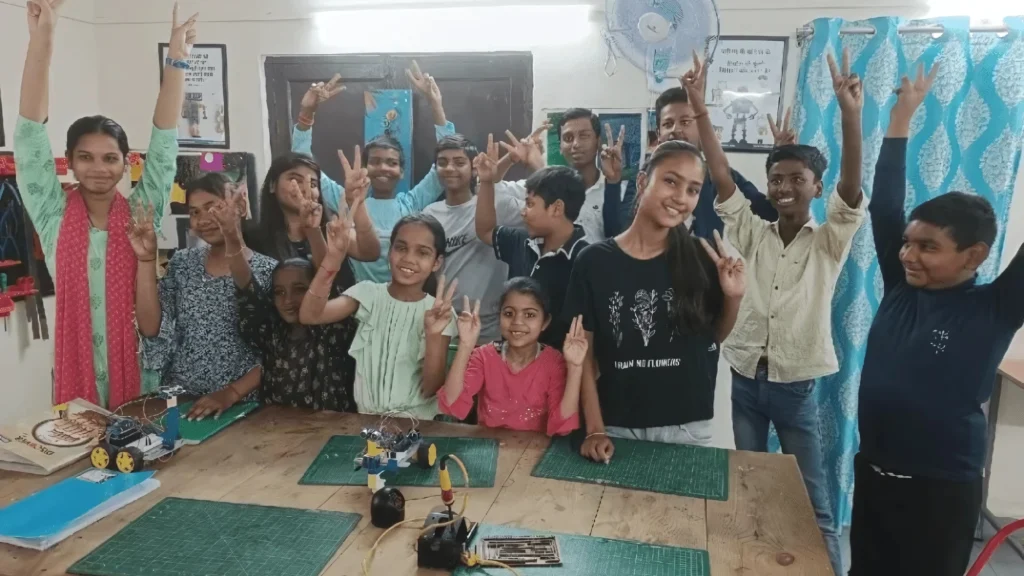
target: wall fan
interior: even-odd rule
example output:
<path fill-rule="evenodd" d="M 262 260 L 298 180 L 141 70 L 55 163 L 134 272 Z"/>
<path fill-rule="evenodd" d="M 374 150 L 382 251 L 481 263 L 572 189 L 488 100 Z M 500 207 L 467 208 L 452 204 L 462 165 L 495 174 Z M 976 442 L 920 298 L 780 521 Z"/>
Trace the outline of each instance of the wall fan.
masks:
<path fill-rule="evenodd" d="M 642 70 L 660 80 L 671 70 L 681 70 L 689 68 L 694 50 L 709 61 L 713 58 L 720 32 L 719 14 L 714 0 L 606 0 L 606 29 L 604 34 L 610 50 L 609 61 L 613 61 L 616 52 Z M 610 75 L 615 72 L 606 66 L 606 72 Z"/>

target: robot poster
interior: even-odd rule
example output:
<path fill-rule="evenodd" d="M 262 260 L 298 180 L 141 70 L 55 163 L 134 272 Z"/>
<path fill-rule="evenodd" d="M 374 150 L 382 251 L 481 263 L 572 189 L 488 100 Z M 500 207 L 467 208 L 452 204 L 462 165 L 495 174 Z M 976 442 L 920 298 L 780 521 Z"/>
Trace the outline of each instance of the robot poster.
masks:
<path fill-rule="evenodd" d="M 227 99 L 227 62 L 225 45 L 196 44 L 188 61 L 189 68 L 185 72 L 185 97 L 177 127 L 179 147 L 187 148 L 229 148 L 230 143 Z M 164 69 L 168 46 L 165 42 L 159 45 L 161 75 Z"/>
<path fill-rule="evenodd" d="M 708 71 L 706 99 L 711 119 L 724 150 L 735 152 L 768 152 L 774 144 L 767 116 L 778 118 L 782 116 L 782 100 L 788 52 L 788 39 L 760 37 L 721 37 L 716 55 Z"/>

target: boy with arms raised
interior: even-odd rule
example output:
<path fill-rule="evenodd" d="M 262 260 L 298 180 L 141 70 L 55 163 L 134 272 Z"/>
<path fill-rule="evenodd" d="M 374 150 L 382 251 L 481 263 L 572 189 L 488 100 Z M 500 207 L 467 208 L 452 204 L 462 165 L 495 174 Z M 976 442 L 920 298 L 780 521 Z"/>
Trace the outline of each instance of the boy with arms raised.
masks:
<path fill-rule="evenodd" d="M 860 452 L 855 459 L 855 488 L 851 540 L 851 576 L 919 574 L 933 576 L 961 576 L 967 569 L 980 510 L 986 442 L 986 422 L 982 407 L 992 392 L 996 370 L 1017 330 L 1024 324 L 1024 250 L 1020 250 L 1000 276 L 989 285 L 977 285 L 977 270 L 989 256 L 997 234 L 996 216 L 990 204 L 981 197 L 958 192 L 945 193 L 916 207 L 905 221 L 906 160 L 911 118 L 926 96 L 938 71 L 934 68 L 926 78 L 920 67 L 914 83 L 904 77 L 877 163 L 870 214 L 884 293 L 869 333 L 859 393 Z"/>
<path fill-rule="evenodd" d="M 560 317 L 573 262 L 580 251 L 588 245 L 582 226 L 575 224 L 586 195 L 585 183 L 576 170 L 562 166 L 544 167 L 525 180 L 526 197 L 522 215 L 525 228 L 498 225 L 495 204 L 495 186 L 493 180 L 498 163 L 497 150 L 491 137 L 486 154 L 479 154 L 476 159 L 477 172 L 480 179 L 476 209 L 476 234 L 483 243 L 492 246 L 496 257 L 507 264 L 509 278 L 524 276 L 536 278 L 549 298 L 551 321 L 541 334 L 540 342 L 560 350 L 569 328 Z M 621 174 L 621 161 L 618 165 Z"/>
<path fill-rule="evenodd" d="M 398 141 L 388 136 L 378 136 L 365 145 L 366 165 L 371 182 L 371 189 L 364 203 L 376 228 L 381 247 L 381 257 L 373 262 L 351 262 L 357 281 L 389 282 L 391 278 L 388 262 L 390 235 L 394 226 L 402 217 L 419 212 L 439 198 L 444 189 L 434 166 L 423 179 L 408 192 L 397 194 L 395 188 L 403 176 L 405 152 Z M 303 97 L 297 121 L 292 133 L 292 151 L 312 156 L 312 129 L 318 106 L 343 91 L 345 87 L 340 85 L 341 77 L 336 75 L 327 83 L 314 84 Z M 414 60 L 412 69 L 406 71 L 410 82 L 419 93 L 429 101 L 433 112 L 437 140 L 455 133 L 455 126 L 447 120 L 443 107 L 441 94 L 433 77 L 420 71 L 418 65 Z M 347 169 L 348 161 L 340 151 L 345 168 L 345 186 L 340 185 L 325 174 L 319 175 L 324 204 L 336 214 L 343 199 L 350 206 L 353 200 L 345 191 L 358 181 L 358 173 L 361 167 L 357 158 L 352 170 Z"/>
<path fill-rule="evenodd" d="M 703 101 L 706 69 L 694 55 L 694 70 L 683 77 L 708 162 L 708 170 L 717 190 L 716 211 L 725 224 L 726 237 L 746 261 L 753 279 L 741 306 L 735 329 L 725 344 L 723 355 L 733 368 L 733 423 L 736 446 L 739 450 L 767 452 L 769 423 L 774 423 L 784 453 L 796 456 L 836 573 L 841 575 L 842 559 L 826 478 L 817 402 L 814 392 L 815 379 L 836 373 L 839 367 L 832 340 L 831 305 L 835 285 L 847 258 L 854 236 L 865 218 L 861 185 L 861 113 L 863 98 L 860 79 L 849 72 L 848 55 L 844 52 L 841 72 L 830 55 L 828 61 L 842 119 L 842 166 L 836 192 L 827 199 L 826 221 L 820 225 L 811 220 L 810 203 L 821 196 L 826 160 L 816 148 L 794 144 L 795 136 L 784 129 L 768 159 L 768 198 L 780 215 L 776 222 L 765 221 L 750 210 L 751 201 L 739 194 Z"/>

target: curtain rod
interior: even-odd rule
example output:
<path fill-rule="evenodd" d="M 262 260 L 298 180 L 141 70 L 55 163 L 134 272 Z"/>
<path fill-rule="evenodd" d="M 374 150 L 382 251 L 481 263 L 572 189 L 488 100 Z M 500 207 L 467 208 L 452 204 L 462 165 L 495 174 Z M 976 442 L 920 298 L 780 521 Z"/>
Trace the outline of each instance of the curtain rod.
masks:
<path fill-rule="evenodd" d="M 909 34 L 918 33 L 943 33 L 944 27 L 940 25 L 932 26 L 901 26 L 898 30 L 899 33 Z M 969 31 L 973 33 L 1005 33 L 1009 32 L 1009 28 L 1003 24 L 988 24 L 970 26 Z M 875 33 L 875 29 L 870 27 L 849 27 L 845 28 L 841 28 L 839 32 L 842 35 L 852 34 L 857 35 L 870 35 Z M 797 37 L 800 41 L 812 37 L 814 33 L 811 26 L 805 26 L 797 29 Z"/>

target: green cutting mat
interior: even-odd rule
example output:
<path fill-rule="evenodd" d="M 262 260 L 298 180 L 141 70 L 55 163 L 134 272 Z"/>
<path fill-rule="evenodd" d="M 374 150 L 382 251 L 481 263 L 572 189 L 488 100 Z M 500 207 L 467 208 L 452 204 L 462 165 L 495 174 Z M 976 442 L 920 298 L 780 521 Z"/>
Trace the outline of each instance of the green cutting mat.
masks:
<path fill-rule="evenodd" d="M 583 457 L 571 445 L 568 436 L 553 439 L 541 460 L 533 469 L 531 476 L 589 483 L 603 484 L 639 490 L 724 501 L 728 499 L 729 456 L 728 450 L 620 439 L 614 439 L 615 452 L 609 464 L 597 463 Z"/>
<path fill-rule="evenodd" d="M 477 527 L 477 534 L 471 545 L 481 544 L 484 537 L 501 536 L 556 536 L 562 561 L 562 567 L 521 567 L 517 568 L 523 576 L 585 576 L 604 575 L 627 576 L 710 576 L 710 561 L 707 551 L 648 544 L 639 542 L 525 530 L 500 526 L 482 524 Z M 452 576 L 477 576 L 484 574 L 499 576 L 507 576 L 509 572 L 494 568 L 486 569 L 459 567 Z"/>
<path fill-rule="evenodd" d="M 192 402 L 187 402 L 179 405 L 179 410 L 181 417 L 179 421 L 179 431 L 186 444 L 198 444 L 210 438 L 255 410 L 261 405 L 257 402 L 250 402 L 238 403 L 222 413 L 219 418 L 214 419 L 211 415 L 201 420 L 188 421 L 184 417 L 191 407 Z"/>
<path fill-rule="evenodd" d="M 315 576 L 319 574 L 360 520 L 360 514 L 238 504 L 167 497 L 70 568 L 70 573 L 93 576 L 171 576 L 194 575 L 244 576 Z"/>
<path fill-rule="evenodd" d="M 355 469 L 354 459 L 365 452 L 366 441 L 358 436 L 344 436 L 338 435 L 329 440 L 298 483 L 308 485 L 367 485 L 367 471 Z M 437 437 L 424 440 L 436 445 L 438 459 L 447 454 L 455 454 L 466 465 L 470 478 L 470 487 L 493 487 L 497 468 L 498 444 L 495 439 L 473 438 Z M 421 469 L 414 462 L 410 467 L 401 469 L 396 473 L 386 472 L 383 476 L 388 486 L 437 486 L 439 482 L 439 470 L 437 464 L 430 470 Z M 461 471 L 453 461 L 448 467 L 453 486 L 457 488 L 463 486 L 464 479 Z"/>

